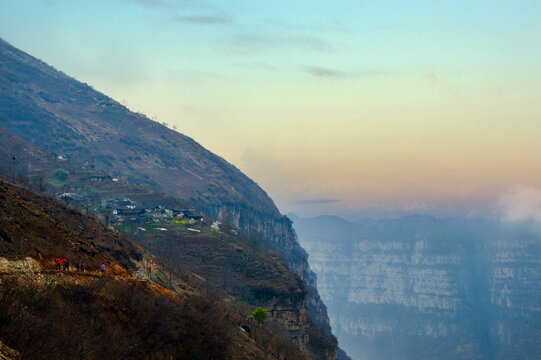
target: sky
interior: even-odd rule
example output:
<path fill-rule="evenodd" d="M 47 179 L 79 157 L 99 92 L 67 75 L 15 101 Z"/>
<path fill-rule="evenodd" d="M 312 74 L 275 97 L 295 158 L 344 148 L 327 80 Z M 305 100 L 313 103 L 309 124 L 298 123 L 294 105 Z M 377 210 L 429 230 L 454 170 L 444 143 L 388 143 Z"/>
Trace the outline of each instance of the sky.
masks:
<path fill-rule="evenodd" d="M 499 205 L 519 189 L 540 190 L 541 182 L 541 1 L 295 1 L 103 0 L 83 1 L 61 0 L 0 0 L 0 37 L 137 111 L 177 129 L 237 166 L 266 190 L 284 213 L 292 211 L 301 215 L 411 213 L 479 215 Z"/>

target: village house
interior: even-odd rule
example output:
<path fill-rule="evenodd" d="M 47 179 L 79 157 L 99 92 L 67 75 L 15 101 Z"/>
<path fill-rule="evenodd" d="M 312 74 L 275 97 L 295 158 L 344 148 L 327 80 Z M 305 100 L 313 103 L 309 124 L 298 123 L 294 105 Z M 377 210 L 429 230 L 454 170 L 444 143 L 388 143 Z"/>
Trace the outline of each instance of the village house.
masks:
<path fill-rule="evenodd" d="M 186 210 L 181 213 L 183 218 L 188 219 L 192 219 L 196 221 L 203 221 L 204 219 L 204 217 L 201 212 L 199 212 L 189 209 L 191 210 Z"/>
<path fill-rule="evenodd" d="M 88 176 L 87 180 L 99 182 L 106 181 L 112 181 L 112 177 L 108 175 L 92 175 Z"/>
<path fill-rule="evenodd" d="M 115 209 L 112 211 L 112 215 L 116 218 L 114 219 L 118 221 L 123 221 L 127 219 L 129 220 L 136 221 L 138 220 L 141 221 L 147 218 L 147 214 L 144 209 L 127 209 L 123 208 L 125 209 Z"/>
<path fill-rule="evenodd" d="M 120 199 L 116 198 L 118 199 L 110 200 L 106 201 L 106 207 L 110 209 L 135 209 L 136 207 L 135 203 L 128 199 Z"/>

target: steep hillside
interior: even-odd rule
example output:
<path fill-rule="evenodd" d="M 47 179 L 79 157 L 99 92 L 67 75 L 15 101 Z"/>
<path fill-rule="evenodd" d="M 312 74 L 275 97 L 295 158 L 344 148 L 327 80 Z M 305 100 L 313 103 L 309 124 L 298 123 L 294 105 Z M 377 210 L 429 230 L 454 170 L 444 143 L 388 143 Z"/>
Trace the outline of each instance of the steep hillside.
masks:
<path fill-rule="evenodd" d="M 35 193 L 23 187 L 0 180 L 0 350 L 2 355 L 25 359 L 41 359 L 66 356 L 84 359 L 168 359 L 172 358 L 201 359 L 246 359 L 306 359 L 305 355 L 276 330 L 258 325 L 255 320 L 247 318 L 229 304 L 230 300 L 216 293 L 209 294 L 210 284 L 202 284 L 199 277 L 185 273 L 181 280 L 129 239 L 107 229 L 99 222 L 44 196 Z M 71 259 L 71 270 L 55 270 L 54 259 L 59 256 Z M 75 271 L 74 263 L 83 260 L 86 265 L 86 272 Z M 149 264 L 153 264 L 152 277 L 142 269 Z M 108 266 L 103 274 L 98 267 L 103 263 Z M 160 283 L 168 286 L 173 292 L 162 287 Z M 240 330 L 240 326 L 251 331 Z"/>
<path fill-rule="evenodd" d="M 539 341 L 541 330 L 541 236 L 535 224 L 502 224 L 485 220 L 438 219 L 421 216 L 353 223 L 335 217 L 320 217 L 312 219 L 293 218 L 302 244 L 310 253 L 310 263 L 318 275 L 318 284 L 324 301 L 328 304 L 331 322 L 341 344 L 354 359 L 541 359 Z"/>
<path fill-rule="evenodd" d="M 128 183 L 122 179 L 113 178 L 104 172 L 96 169 L 94 165 L 86 163 L 82 164 L 76 161 L 64 158 L 53 153 L 49 153 L 4 129 L 0 128 L 0 170 L 12 178 L 16 178 L 18 182 L 25 184 L 39 192 L 43 192 L 69 203 L 101 219 L 106 212 L 105 205 L 107 201 L 118 199 L 130 198 L 149 207 L 161 205 L 176 208 L 188 208 L 185 202 L 177 198 L 157 191 L 151 190 L 141 185 L 135 185 Z M 60 180 L 56 175 L 58 171 L 65 175 Z"/>
<path fill-rule="evenodd" d="M 72 260 L 73 267 L 76 259 L 85 261 L 89 269 L 97 270 L 101 263 L 108 263 L 121 274 L 126 274 L 131 270 L 136 270 L 143 267 L 140 263 L 143 259 L 143 251 L 141 247 L 115 233 L 108 231 L 97 221 L 86 217 L 77 211 L 65 208 L 59 203 L 33 193 L 21 187 L 16 187 L 0 180 L 0 251 L 1 256 L 9 260 L 20 260 L 29 257 L 39 262 L 44 269 L 54 269 L 53 260 L 57 257 L 65 257 Z"/>
<path fill-rule="evenodd" d="M 308 316 L 306 288 L 300 278 L 288 271 L 287 265 L 279 253 L 265 248 L 256 242 L 231 232 L 231 228 L 220 226 L 220 230 L 210 228 L 204 223 L 193 224 L 186 227 L 179 221 L 162 221 L 143 224 L 135 234 L 135 238 L 146 248 L 178 270 L 186 269 L 217 285 L 220 289 L 210 289 L 211 292 L 217 291 L 225 297 L 231 297 L 239 310 L 247 315 L 257 306 L 263 306 L 269 312 L 269 321 L 286 334 L 289 339 L 300 346 L 314 359 L 326 359 L 335 357 L 336 339 L 327 336 L 311 322 Z"/>
<path fill-rule="evenodd" d="M 177 199 L 120 181 L 112 181 L 106 176 L 73 161 L 60 160 L 6 131 L 0 131 L 0 148 L 5 151 L 0 154 L 0 170 L 5 169 L 11 176 L 15 175 L 26 183 L 33 183 L 36 189 L 40 187 L 36 181 L 30 181 L 24 176 L 29 172 L 46 184 L 41 191 L 50 191 L 54 194 L 59 181 L 63 190 L 75 189 L 77 193 L 69 193 L 70 197 L 59 196 L 63 203 L 100 218 L 129 237 L 133 238 L 158 257 L 166 266 L 160 275 L 155 268 L 150 278 L 175 289 L 175 284 L 169 276 L 176 274 L 188 274 L 188 279 L 195 280 L 204 292 L 230 302 L 246 317 L 259 305 L 269 310 L 269 325 L 309 353 L 315 359 L 326 358 L 335 352 L 336 342 L 313 325 L 307 314 L 306 290 L 300 278 L 288 270 L 287 265 L 279 254 L 266 248 L 262 243 L 242 236 L 234 229 L 225 225 L 217 226 L 210 221 L 197 221 L 183 217 L 178 221 L 164 211 L 165 207 L 183 205 Z M 136 218 L 112 215 L 109 207 L 102 206 L 105 202 L 119 197 L 132 199 L 126 203 L 140 215 Z M 131 269 L 142 276 L 148 278 L 146 271 L 142 271 L 143 263 L 154 264 L 152 259 L 138 261 L 138 268 Z M 61 181 L 48 175 L 63 170 L 67 176 Z M 40 244 L 39 229 L 34 232 L 38 236 L 32 239 L 31 244 Z M 286 349 L 291 346 L 281 341 L 279 348 Z M 27 164 L 40 163 L 39 171 Z M 44 197 L 33 197 L 34 202 L 43 202 Z M 113 239 L 109 244 L 121 244 L 119 239 Z M 61 203 L 47 202 L 63 208 Z M 20 227 L 28 220 L 22 217 Z M 91 179 L 106 179 L 100 181 L 88 180 L 89 174 Z M 81 213 L 70 211 L 83 218 Z M 84 202 L 72 199 L 84 198 Z M 199 277 L 189 276 L 192 272 Z M 54 180 L 51 186 L 48 180 Z M 147 213 L 144 208 L 152 211 Z"/>
<path fill-rule="evenodd" d="M 133 113 L 110 98 L 75 80 L 0 40 L 0 126 L 47 150 L 86 161 L 90 159 L 112 175 L 126 178 L 133 182 L 145 183 L 209 207 L 222 204 L 248 208 L 255 212 L 279 219 L 282 217 L 267 194 L 252 181 L 233 166 L 205 149 L 190 138 L 169 129 L 139 114 Z"/>
<path fill-rule="evenodd" d="M 140 114 L 133 113 L 112 99 L 73 79 L 25 53 L 0 40 L 0 126 L 49 152 L 55 153 L 82 163 L 89 163 L 99 170 L 132 183 L 144 184 L 154 190 L 163 191 L 177 196 L 216 219 L 240 229 L 246 236 L 255 236 L 267 242 L 283 254 L 291 269 L 304 280 L 309 294 L 309 313 L 314 322 L 330 336 L 330 329 L 325 307 L 320 300 L 315 285 L 315 278 L 309 268 L 305 253 L 300 247 L 288 218 L 280 214 L 273 202 L 261 188 L 232 165 L 203 148 L 193 140 L 153 121 Z"/>

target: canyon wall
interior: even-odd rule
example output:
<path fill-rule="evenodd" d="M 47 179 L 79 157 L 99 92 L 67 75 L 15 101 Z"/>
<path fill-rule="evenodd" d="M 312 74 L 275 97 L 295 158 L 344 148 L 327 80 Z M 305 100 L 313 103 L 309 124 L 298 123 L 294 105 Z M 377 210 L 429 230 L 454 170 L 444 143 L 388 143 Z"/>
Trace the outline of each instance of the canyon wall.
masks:
<path fill-rule="evenodd" d="M 318 277 L 318 289 L 328 308 L 332 326 L 341 346 L 355 359 L 536 359 L 541 357 L 538 341 L 541 334 L 541 235 L 532 225 L 504 225 L 483 220 L 439 220 L 428 217 L 415 217 L 393 220 L 366 221 L 357 225 L 335 217 L 322 217 L 308 220 L 294 217 L 294 222 L 301 244 L 309 254 L 309 262 Z"/>

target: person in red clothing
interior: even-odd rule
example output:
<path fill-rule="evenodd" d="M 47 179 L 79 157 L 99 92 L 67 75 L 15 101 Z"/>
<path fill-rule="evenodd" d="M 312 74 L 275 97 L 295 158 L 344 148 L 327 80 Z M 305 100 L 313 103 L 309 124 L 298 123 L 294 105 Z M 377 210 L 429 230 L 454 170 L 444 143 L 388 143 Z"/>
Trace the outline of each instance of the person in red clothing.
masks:
<path fill-rule="evenodd" d="M 56 266 L 56 270 L 61 270 L 61 260 L 60 258 L 56 258 L 55 260 Z"/>
<path fill-rule="evenodd" d="M 61 261 L 61 263 L 64 271 L 65 269 L 66 271 L 66 265 L 67 261 L 66 258 L 63 258 Z"/>

